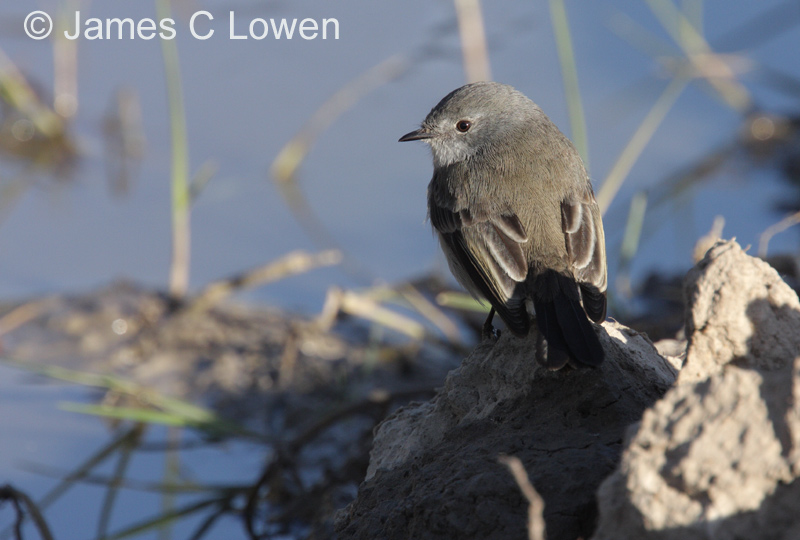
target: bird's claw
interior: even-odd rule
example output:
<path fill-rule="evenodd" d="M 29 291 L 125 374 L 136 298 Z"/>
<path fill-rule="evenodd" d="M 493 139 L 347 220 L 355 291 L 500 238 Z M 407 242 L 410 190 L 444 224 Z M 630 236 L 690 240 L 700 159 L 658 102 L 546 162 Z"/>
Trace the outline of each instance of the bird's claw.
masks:
<path fill-rule="evenodd" d="M 483 326 L 481 334 L 482 340 L 488 340 L 486 339 L 496 340 L 500 338 L 501 334 L 501 330 L 497 329 L 490 323 Z"/>

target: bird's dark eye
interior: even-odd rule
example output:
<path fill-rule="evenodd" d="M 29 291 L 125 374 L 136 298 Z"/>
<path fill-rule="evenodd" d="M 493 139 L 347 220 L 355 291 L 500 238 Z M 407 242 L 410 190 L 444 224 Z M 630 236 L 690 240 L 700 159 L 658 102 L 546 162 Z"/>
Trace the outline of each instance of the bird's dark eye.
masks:
<path fill-rule="evenodd" d="M 456 129 L 460 132 L 464 133 L 468 131 L 471 127 L 471 122 L 467 120 L 459 120 L 456 125 Z"/>

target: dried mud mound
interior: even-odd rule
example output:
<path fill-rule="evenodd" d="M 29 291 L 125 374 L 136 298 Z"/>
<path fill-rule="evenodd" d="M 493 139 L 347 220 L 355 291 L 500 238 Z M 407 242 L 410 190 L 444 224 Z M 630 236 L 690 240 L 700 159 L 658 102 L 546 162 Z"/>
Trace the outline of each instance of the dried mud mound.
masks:
<path fill-rule="evenodd" d="M 508 336 L 480 345 L 447 379 L 445 385 L 431 401 L 409 405 L 389 417 L 377 428 L 369 469 L 355 501 L 336 516 L 338 537 L 362 539 L 526 538 L 528 504 L 506 468 L 496 460 L 502 453 L 519 457 L 544 504 L 543 514 L 548 540 L 625 539 L 800 538 L 800 387 L 800 333 L 800 301 L 769 265 L 744 253 L 735 241 L 717 243 L 686 279 L 688 350 L 681 358 L 660 356 L 648 338 L 616 323 L 606 322 L 601 337 L 608 359 L 601 368 L 550 372 L 538 367 L 532 357 L 533 343 Z"/>
<path fill-rule="evenodd" d="M 750 538 L 784 540 L 800 538 L 800 339 L 800 303 L 795 293 L 768 264 L 749 256 L 734 242 L 718 242 L 686 278 L 688 350 L 677 384 L 653 407 L 645 413 L 640 425 L 632 432 L 619 469 L 603 485 L 599 494 L 601 517 L 595 540 L 654 539 L 698 540 Z"/>
<path fill-rule="evenodd" d="M 538 366 L 532 357 L 533 343 L 506 336 L 479 346 L 447 379 L 444 387 L 432 401 L 409 405 L 388 418 L 377 430 L 367 479 L 361 486 L 357 500 L 338 517 L 339 534 L 344 538 L 524 538 L 527 506 L 508 471 L 497 460 L 499 454 L 515 455 L 523 461 L 533 484 L 546 503 L 544 514 L 550 538 L 575 538 L 592 533 L 596 517 L 595 489 L 617 467 L 625 429 L 667 390 L 676 376 L 673 367 L 659 355 L 647 338 L 618 325 L 607 322 L 603 343 L 609 357 L 601 368 L 551 372 Z"/>

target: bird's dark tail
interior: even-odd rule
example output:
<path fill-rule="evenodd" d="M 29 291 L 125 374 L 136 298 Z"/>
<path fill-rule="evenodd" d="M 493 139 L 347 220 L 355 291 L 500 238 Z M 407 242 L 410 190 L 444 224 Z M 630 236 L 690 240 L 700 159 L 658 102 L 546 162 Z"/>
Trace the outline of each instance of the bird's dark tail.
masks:
<path fill-rule="evenodd" d="M 546 345 L 542 343 L 537 344 L 537 360 L 543 365 L 551 369 L 559 369 L 571 358 L 579 364 L 595 367 L 601 364 L 605 356 L 604 351 L 589 319 L 581 304 L 577 285 L 571 278 L 551 271 L 547 277 L 546 289 L 549 294 L 543 298 L 534 293 L 533 300 L 537 323 L 540 333 L 546 341 Z"/>

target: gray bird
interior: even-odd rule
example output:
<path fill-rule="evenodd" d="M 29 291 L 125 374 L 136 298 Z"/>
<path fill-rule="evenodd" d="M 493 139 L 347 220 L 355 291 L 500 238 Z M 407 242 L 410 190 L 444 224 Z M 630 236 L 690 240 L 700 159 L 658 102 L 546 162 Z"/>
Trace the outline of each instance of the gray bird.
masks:
<path fill-rule="evenodd" d="M 492 307 L 483 332 L 492 332 L 492 319 L 496 310 L 512 334 L 524 338 L 531 328 L 530 302 L 535 312 L 539 335 L 536 347 L 536 359 L 548 368 L 559 369 L 566 364 L 596 366 L 604 360 L 604 352 L 590 320 L 600 323 L 605 319 L 607 276 L 604 234 L 600 212 L 586 171 L 577 150 L 536 104 L 512 87 L 494 82 L 479 82 L 460 87 L 441 100 L 428 115 L 419 129 L 400 137 L 400 142 L 422 140 L 431 146 L 435 173 L 428 187 L 428 215 L 454 276 L 473 296 L 488 300 Z"/>

